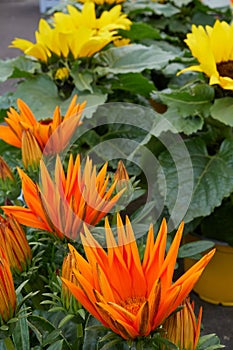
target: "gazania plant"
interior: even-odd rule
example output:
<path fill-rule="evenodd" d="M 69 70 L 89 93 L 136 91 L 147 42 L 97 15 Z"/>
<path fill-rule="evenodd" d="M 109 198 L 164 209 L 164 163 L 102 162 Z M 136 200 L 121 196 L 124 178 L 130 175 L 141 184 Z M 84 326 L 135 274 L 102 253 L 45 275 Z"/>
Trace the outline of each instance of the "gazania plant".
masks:
<path fill-rule="evenodd" d="M 54 178 L 51 177 L 45 164 L 42 160 L 40 164 L 41 179 L 40 184 L 36 183 L 22 170 L 18 169 L 22 182 L 22 189 L 25 202 L 28 207 L 16 206 L 3 206 L 2 208 L 6 214 L 14 216 L 21 224 L 50 232 L 61 239 L 67 237 L 73 240 L 79 239 L 79 234 L 83 229 L 83 224 L 95 226 L 113 207 L 117 202 L 124 190 L 124 189 L 114 195 L 117 181 L 114 181 L 109 188 L 107 187 L 110 181 L 107 172 L 107 162 L 98 173 L 93 165 L 91 160 L 87 158 L 85 165 L 84 170 L 81 169 L 81 160 L 79 154 L 74 161 L 72 154 L 70 155 L 66 175 L 60 159 L 61 158 L 57 157 L 55 167 Z"/>
<path fill-rule="evenodd" d="M 74 96 L 64 116 L 61 115 L 60 108 L 57 106 L 53 114 L 53 118 L 42 119 L 38 121 L 29 107 L 25 102 L 20 99 L 18 101 L 18 108 L 19 112 L 13 108 L 10 109 L 5 119 L 6 125 L 0 125 L 0 135 L 1 139 L 13 146 L 22 149 L 24 164 L 26 168 L 34 162 L 38 164 L 43 152 L 50 154 L 56 154 L 62 151 L 68 144 L 73 134 L 80 123 L 80 120 L 82 116 L 82 112 L 86 104 L 84 101 L 82 104 L 76 103 L 78 96 Z M 49 138 L 50 140 L 49 146 L 47 145 Z M 55 130 L 59 130 L 59 132 L 54 133 Z M 53 138 L 50 138 L 54 132 Z"/>
<path fill-rule="evenodd" d="M 182 235 L 183 225 L 181 224 L 165 258 L 165 253 L 167 230 L 165 219 L 162 223 L 157 237 L 154 242 L 153 226 L 150 227 L 145 248 L 144 256 L 141 262 L 132 227 L 127 217 L 125 227 L 119 215 L 117 221 L 117 230 L 118 240 L 117 242 L 106 218 L 105 225 L 107 252 L 102 248 L 87 229 L 81 237 L 87 260 L 77 253 L 71 255 L 76 263 L 77 268 L 73 267 L 73 273 L 76 279 L 75 283 L 64 278 L 62 280 L 76 298 L 96 318 L 104 325 L 125 339 L 131 341 L 139 337 L 146 337 L 160 326 L 187 296 L 213 255 L 214 249 L 206 255 L 186 273 L 173 283 L 173 275 L 179 246 Z"/>

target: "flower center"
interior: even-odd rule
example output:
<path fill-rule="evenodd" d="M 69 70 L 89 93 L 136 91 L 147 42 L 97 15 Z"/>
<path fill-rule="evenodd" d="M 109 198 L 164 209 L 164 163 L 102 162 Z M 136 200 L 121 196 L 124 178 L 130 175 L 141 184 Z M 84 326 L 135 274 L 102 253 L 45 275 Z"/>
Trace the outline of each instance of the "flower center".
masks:
<path fill-rule="evenodd" d="M 141 306 L 146 300 L 144 296 L 142 297 L 129 297 L 123 301 L 121 302 L 121 306 L 127 310 L 129 312 L 135 315 L 137 314 Z"/>
<path fill-rule="evenodd" d="M 52 123 L 52 119 L 50 118 L 46 119 L 44 119 L 39 121 L 40 124 L 43 125 L 48 125 Z"/>
<path fill-rule="evenodd" d="M 220 76 L 227 77 L 231 77 L 229 78 L 233 79 L 233 61 L 226 61 L 228 62 L 223 62 L 217 63 L 217 69 L 220 75 Z"/>

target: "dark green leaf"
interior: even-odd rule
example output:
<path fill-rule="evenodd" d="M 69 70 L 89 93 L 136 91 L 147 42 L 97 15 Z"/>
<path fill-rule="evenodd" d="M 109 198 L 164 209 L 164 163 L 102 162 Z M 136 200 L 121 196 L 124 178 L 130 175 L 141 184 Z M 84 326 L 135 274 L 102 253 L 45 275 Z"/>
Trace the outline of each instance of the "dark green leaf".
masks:
<path fill-rule="evenodd" d="M 124 35 L 122 36 L 130 39 L 133 41 L 140 41 L 144 39 L 159 39 L 161 38 L 159 30 L 146 23 L 142 22 L 135 22 L 137 23 L 133 23 L 130 29 L 131 30 L 120 31 L 120 34 Z"/>
<path fill-rule="evenodd" d="M 131 92 L 132 93 L 140 94 L 145 97 L 149 98 L 150 94 L 155 88 L 154 84 L 142 75 L 143 74 L 137 73 L 130 73 L 126 74 L 121 74 L 117 76 L 115 80 L 113 80 L 112 84 L 112 88 L 113 90 L 117 89 Z"/>
<path fill-rule="evenodd" d="M 170 195 L 166 197 L 165 202 L 171 214 L 172 210 L 175 216 L 179 216 L 179 212 L 186 209 L 187 212 L 184 218 L 185 222 L 189 222 L 195 218 L 207 216 L 214 210 L 214 208 L 220 205 L 224 197 L 228 197 L 233 191 L 233 171 L 232 167 L 233 155 L 233 140 L 228 140 L 224 141 L 221 146 L 219 152 L 213 155 L 209 155 L 204 142 L 199 139 L 193 139 L 185 142 L 185 144 L 181 142 L 173 146 L 173 159 L 175 156 L 175 164 L 170 155 L 167 151 L 161 154 L 159 158 L 166 178 L 166 189 L 164 186 L 164 182 L 159 180 L 161 193 L 165 194 L 164 190 Z M 184 194 L 176 204 L 178 194 L 181 189 Z M 187 147 L 189 153 L 184 153 L 184 147 Z"/>

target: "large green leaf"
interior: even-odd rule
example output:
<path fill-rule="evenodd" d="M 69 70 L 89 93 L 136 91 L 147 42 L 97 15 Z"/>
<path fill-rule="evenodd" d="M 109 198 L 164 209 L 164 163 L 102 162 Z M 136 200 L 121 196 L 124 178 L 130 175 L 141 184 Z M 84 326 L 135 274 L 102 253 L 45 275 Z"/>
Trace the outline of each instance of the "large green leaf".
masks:
<path fill-rule="evenodd" d="M 215 119 L 223 123 L 232 127 L 233 127 L 233 98 L 231 97 L 227 97 L 223 98 L 217 99 L 214 101 L 214 103 L 210 110 L 211 116 Z"/>
<path fill-rule="evenodd" d="M 160 69 L 164 67 L 168 62 L 176 57 L 175 53 L 170 51 L 166 51 L 156 45 L 146 46 L 138 44 L 134 44 L 125 46 L 112 48 L 105 51 L 99 53 L 96 57 L 96 62 L 99 66 L 95 70 L 100 76 L 105 75 L 111 73 L 115 74 L 126 73 L 132 73 L 141 72 L 146 69 Z"/>
<path fill-rule="evenodd" d="M 212 101 L 214 97 L 214 88 L 206 84 L 200 83 L 194 85 L 188 86 L 179 90 L 174 90 L 167 92 L 163 92 L 157 93 L 161 100 L 170 108 L 176 109 L 179 114 L 184 117 L 189 116 L 194 116 L 199 115 L 204 116 L 208 116 Z"/>
<path fill-rule="evenodd" d="M 21 83 L 18 87 L 16 91 L 13 95 L 14 99 L 20 98 L 27 103 L 30 108 L 38 119 L 44 119 L 52 116 L 54 110 L 57 105 L 60 106 L 63 115 L 67 109 L 72 97 L 64 101 L 59 97 L 55 83 L 47 76 L 37 76 L 37 77 L 29 79 Z M 82 93 L 77 90 L 74 90 L 73 94 L 77 93 L 79 97 L 78 101 L 81 102 L 85 100 L 87 101 L 87 105 L 84 113 L 87 117 L 91 117 L 98 105 L 104 103 L 107 97 L 107 96 L 97 92 L 92 94 Z"/>
<path fill-rule="evenodd" d="M 176 155 L 176 162 L 173 161 L 170 154 L 166 151 L 160 155 L 159 159 L 166 178 L 166 189 L 160 176 L 159 181 L 160 192 L 166 197 L 165 202 L 171 214 L 175 206 L 180 209 L 174 214 L 174 218 L 179 215 L 179 210 L 186 208 L 187 212 L 184 218 L 185 222 L 189 222 L 195 218 L 208 216 L 213 211 L 215 207 L 219 206 L 224 198 L 229 196 L 233 191 L 233 140 L 227 140 L 223 142 L 218 153 L 213 155 L 209 155 L 205 144 L 201 139 L 186 140 L 185 144 L 189 152 L 185 157 L 182 151 L 184 146 L 183 142 L 174 145 L 173 151 Z M 190 190 L 192 194 L 188 202 L 186 195 L 180 199 L 179 203 L 176 202 L 180 189 L 185 193 L 190 194 Z M 193 178 L 189 175 L 193 172 Z"/>

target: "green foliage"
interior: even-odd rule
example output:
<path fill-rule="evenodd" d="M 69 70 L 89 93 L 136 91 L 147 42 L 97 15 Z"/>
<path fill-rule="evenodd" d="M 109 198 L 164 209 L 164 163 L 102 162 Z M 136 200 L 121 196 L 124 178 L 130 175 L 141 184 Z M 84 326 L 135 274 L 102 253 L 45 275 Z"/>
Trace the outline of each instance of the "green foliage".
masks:
<path fill-rule="evenodd" d="M 157 229 L 162 215 L 176 224 L 184 219 L 188 231 L 196 230 L 206 238 L 223 240 L 233 246 L 232 215 L 233 172 L 233 102 L 232 91 L 225 91 L 218 87 L 209 85 L 206 77 L 202 73 L 176 74 L 183 68 L 196 62 L 184 41 L 193 24 L 212 25 L 217 18 L 230 23 L 232 19 L 231 7 L 210 8 L 199 0 L 168 0 L 163 3 L 149 0 L 123 1 L 122 8 L 132 21 L 131 30 L 120 30 L 115 34 L 131 40 L 129 45 L 118 47 L 110 44 L 94 56 L 76 59 L 62 57 L 54 63 L 53 58 L 46 64 L 25 55 L 0 61 L 0 83 L 16 79 L 15 87 L 0 97 L 0 121 L 4 122 L 9 107 L 17 108 L 17 99 L 21 98 L 30 108 L 38 121 L 51 118 L 56 106 L 60 107 L 63 116 L 74 94 L 78 94 L 78 102 L 87 101 L 81 124 L 71 141 L 69 152 L 81 154 L 82 158 L 87 154 L 96 161 L 97 167 L 107 160 L 112 179 L 119 159 L 124 159 L 130 179 L 130 186 L 116 208 L 124 214 L 129 214 L 140 233 L 145 233 L 151 222 Z M 0 338 L 0 349 L 31 350 L 124 350 L 132 349 L 159 350 L 165 347 L 176 350 L 177 346 L 162 337 L 161 329 L 156 329 L 148 337 L 125 341 L 121 337 L 105 327 L 79 305 L 72 295 L 66 304 L 62 297 L 62 282 L 60 278 L 63 260 L 68 251 L 67 240 L 62 242 L 49 233 L 26 227 L 26 235 L 32 249 L 33 257 L 30 268 L 20 276 L 14 276 L 18 299 L 17 315 L 8 323 L 0 326 Z M 12 169 L 15 179 L 14 185 L 0 181 L 0 204 L 9 203 L 24 206 L 20 180 L 15 167 L 23 168 L 21 150 L 0 141 L 0 154 Z M 199 259 L 202 253 L 213 246 L 212 242 L 204 240 L 182 245 L 179 250 L 179 258 L 193 257 Z M 216 334 L 211 334 L 200 337 L 197 350 L 213 350 L 223 348 Z M 55 80 L 55 73 L 59 67 L 66 67 L 70 76 L 64 81 Z M 103 243 L 103 220 L 95 229 L 94 235 Z M 153 192 L 157 195 L 147 198 L 145 207 L 141 197 Z M 98 14 L 112 6 L 106 4 L 97 8 Z M 150 184 L 145 174 L 148 169 L 153 171 Z M 76 242 L 72 242 L 83 256 L 83 247 Z M 53 10 L 68 11 L 63 3 Z M 144 253 L 144 241 L 140 240 L 140 255 Z M 155 210 L 161 213 L 157 221 L 153 221 Z M 110 222 L 115 224 L 115 215 L 110 214 Z M 38 173 L 29 174 L 38 182 Z M 157 167 L 153 169 L 152 158 L 156 160 Z M 71 1 L 73 6 L 81 6 Z M 172 233 L 167 241 L 172 241 Z M 125 201 L 129 207 L 124 207 Z"/>
<path fill-rule="evenodd" d="M 199 138 L 192 139 L 184 141 L 189 153 L 186 155 L 191 158 L 191 163 L 187 160 L 183 158 L 183 154 L 181 152 L 183 145 L 181 144 L 174 145 L 174 151 L 177 155 L 176 164 L 174 164 L 169 153 L 166 151 L 160 155 L 159 159 L 166 175 L 166 182 L 167 190 L 169 194 L 166 198 L 166 204 L 170 211 L 174 206 L 177 195 L 177 191 L 179 187 L 189 190 L 193 186 L 191 202 L 187 203 L 184 197 L 183 205 L 187 207 L 187 212 L 184 218 L 185 222 L 189 222 L 198 217 L 204 217 L 211 214 L 215 207 L 219 206 L 224 198 L 230 196 L 233 190 L 232 164 L 233 144 L 232 140 L 224 140 L 216 154 L 210 155 L 204 142 Z M 193 179 L 187 179 L 186 175 L 188 170 L 193 171 Z M 178 183 L 177 172 L 177 164 L 179 164 L 180 177 Z M 182 158 L 179 159 L 179 153 Z"/>

